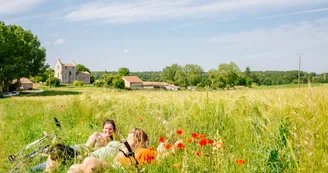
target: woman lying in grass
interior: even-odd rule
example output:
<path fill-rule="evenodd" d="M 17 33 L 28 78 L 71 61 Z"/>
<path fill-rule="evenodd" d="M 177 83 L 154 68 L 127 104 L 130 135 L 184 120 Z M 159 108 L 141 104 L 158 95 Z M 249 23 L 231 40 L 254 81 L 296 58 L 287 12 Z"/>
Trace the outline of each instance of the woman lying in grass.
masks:
<path fill-rule="evenodd" d="M 103 172 L 108 169 L 116 168 L 121 169 L 127 168 L 131 167 L 134 162 L 135 164 L 134 158 L 129 157 L 124 154 L 128 153 L 128 149 L 122 144 L 118 142 L 113 141 L 106 146 L 90 154 L 90 156 L 85 159 L 82 164 L 72 165 L 67 173 L 78 173 L 83 172 L 81 173 Z M 146 133 L 138 128 L 134 128 L 136 129 L 131 130 L 127 138 L 127 141 L 131 148 L 134 152 L 137 159 L 140 165 L 154 161 L 156 157 L 156 152 L 150 149 L 146 149 L 148 145 L 148 137 Z"/>
<path fill-rule="evenodd" d="M 59 157 L 60 155 L 64 157 L 64 161 L 66 157 L 67 158 L 73 158 L 82 150 L 87 150 L 87 152 L 91 152 L 96 150 L 107 145 L 109 142 L 113 140 L 113 135 L 116 131 L 116 125 L 114 121 L 112 120 L 105 120 L 103 123 L 103 132 L 95 132 L 89 137 L 87 142 L 85 143 L 87 144 L 77 145 L 70 147 L 60 144 L 55 145 L 51 150 L 47 161 L 38 165 L 31 169 L 33 171 L 44 170 L 49 171 L 55 168 L 58 168 L 60 164 L 61 157 Z"/>

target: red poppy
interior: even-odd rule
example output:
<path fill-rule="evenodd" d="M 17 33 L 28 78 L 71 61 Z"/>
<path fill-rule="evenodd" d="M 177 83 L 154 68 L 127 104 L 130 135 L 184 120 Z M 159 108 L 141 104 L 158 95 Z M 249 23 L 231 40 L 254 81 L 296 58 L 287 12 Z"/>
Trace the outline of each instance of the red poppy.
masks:
<path fill-rule="evenodd" d="M 154 151 L 155 150 L 153 146 L 152 145 L 149 149 L 149 150 Z"/>
<path fill-rule="evenodd" d="M 199 141 L 199 145 L 202 146 L 206 145 L 207 144 L 207 140 L 206 139 L 202 139 Z"/>
<path fill-rule="evenodd" d="M 178 143 L 176 147 L 176 148 L 180 149 L 184 148 L 184 147 L 183 143 Z"/>
<path fill-rule="evenodd" d="M 196 150 L 193 152 L 197 155 L 196 156 L 200 157 L 200 152 Z"/>
<path fill-rule="evenodd" d="M 193 134 L 192 132 L 192 137 L 195 138 L 199 135 L 197 134 L 199 133 L 195 132 Z"/>
<path fill-rule="evenodd" d="M 198 138 L 199 137 L 201 139 L 206 139 L 206 136 L 203 134 L 199 134 Z"/>
<path fill-rule="evenodd" d="M 208 144 L 213 144 L 214 142 L 215 141 L 210 139 L 208 140 L 207 141 Z"/>
<path fill-rule="evenodd" d="M 190 138 L 186 141 L 189 143 L 191 143 L 193 140 L 193 138 Z"/>
<path fill-rule="evenodd" d="M 241 165 L 245 164 L 245 161 L 241 159 L 237 159 L 239 160 L 236 160 L 236 164 Z"/>
<path fill-rule="evenodd" d="M 177 133 L 176 131 L 177 135 L 182 135 L 183 131 L 180 129 L 181 130 L 177 130 Z"/>
<path fill-rule="evenodd" d="M 160 143 L 165 141 L 166 140 L 162 137 L 160 137 L 159 140 Z"/>
<path fill-rule="evenodd" d="M 168 144 L 164 147 L 168 150 L 173 146 L 170 144 Z"/>

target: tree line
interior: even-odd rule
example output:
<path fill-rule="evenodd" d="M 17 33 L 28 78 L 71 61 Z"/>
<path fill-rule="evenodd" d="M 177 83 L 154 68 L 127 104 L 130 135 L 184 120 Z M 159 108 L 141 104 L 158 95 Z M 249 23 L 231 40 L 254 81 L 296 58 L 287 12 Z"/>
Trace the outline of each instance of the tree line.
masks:
<path fill-rule="evenodd" d="M 231 62 L 227 64 L 219 64 L 217 69 L 212 69 L 207 72 L 204 71 L 202 67 L 196 64 L 187 64 L 183 66 L 178 64 L 174 64 L 167 66 L 160 71 L 133 72 L 129 72 L 129 75 L 133 76 L 137 76 L 144 81 L 165 82 L 179 86 L 184 87 L 190 86 L 194 86 L 203 87 L 208 86 L 215 89 L 218 88 L 233 88 L 237 85 L 250 87 L 254 84 L 261 86 L 265 86 L 287 84 L 294 84 L 298 83 L 298 70 L 286 71 L 251 71 L 250 67 L 248 67 L 243 71 L 233 62 Z M 308 72 L 300 71 L 300 82 L 305 85 L 309 81 L 313 83 L 324 83 L 328 82 L 324 74 L 317 74 L 313 72 Z M 106 75 L 116 75 L 119 73 L 115 71 L 106 72 L 108 71 L 104 71 L 102 72 L 92 72 L 92 73 L 96 79 L 104 79 Z"/>

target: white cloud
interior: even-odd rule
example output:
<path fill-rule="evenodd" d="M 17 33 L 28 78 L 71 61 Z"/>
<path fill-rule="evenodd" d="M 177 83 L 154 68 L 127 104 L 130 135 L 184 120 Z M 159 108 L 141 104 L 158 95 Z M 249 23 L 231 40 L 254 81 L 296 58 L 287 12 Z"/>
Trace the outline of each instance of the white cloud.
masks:
<path fill-rule="evenodd" d="M 66 42 L 66 40 L 62 38 L 58 38 L 60 39 L 55 40 L 53 44 L 56 46 L 59 45 L 67 43 Z"/>
<path fill-rule="evenodd" d="M 212 0 L 205 1 L 191 0 L 150 0 L 121 1 L 108 1 L 104 0 L 102 1 L 94 1 L 83 4 L 79 6 L 67 15 L 66 18 L 74 21 L 99 20 L 110 23 L 129 23 L 145 21 L 155 21 L 176 18 L 193 17 L 202 18 L 211 15 L 217 15 L 221 16 L 243 14 L 255 14 L 258 12 L 264 12 L 268 10 L 276 9 L 282 7 L 302 6 L 328 4 L 327 0 L 282 0 L 222 0 L 218 1 Z"/>
<path fill-rule="evenodd" d="M 29 11 L 37 7 L 46 1 L 47 0 L 0 0 L 0 15 L 12 15 L 21 13 Z"/>
<path fill-rule="evenodd" d="M 270 69 L 270 65 L 280 63 L 280 67 L 284 67 L 288 66 L 290 68 L 296 69 L 296 66 L 298 58 L 297 54 L 301 53 L 310 61 L 303 65 L 321 68 L 320 70 L 324 69 L 322 60 L 328 63 L 328 59 L 326 57 L 328 54 L 328 50 L 324 48 L 328 46 L 328 18 L 312 21 L 305 21 L 289 25 L 282 25 L 272 28 L 262 28 L 244 32 L 228 34 L 229 35 L 221 35 L 210 38 L 206 40 L 211 42 L 217 46 L 217 51 L 226 53 L 225 56 L 232 58 L 239 57 L 239 62 L 244 62 L 241 64 L 248 64 L 252 62 L 251 66 L 257 67 L 261 64 L 267 63 L 266 69 Z M 295 61 L 295 67 L 290 66 L 292 60 Z M 310 69 L 313 71 L 319 69 Z"/>
<path fill-rule="evenodd" d="M 125 53 L 129 53 L 130 51 L 127 49 L 125 49 L 121 52 Z"/>

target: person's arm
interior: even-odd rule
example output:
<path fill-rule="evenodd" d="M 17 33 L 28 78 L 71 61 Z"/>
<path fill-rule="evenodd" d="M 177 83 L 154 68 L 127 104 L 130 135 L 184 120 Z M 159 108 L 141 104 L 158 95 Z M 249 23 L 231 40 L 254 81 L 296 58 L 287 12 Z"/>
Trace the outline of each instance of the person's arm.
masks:
<path fill-rule="evenodd" d="M 87 146 L 85 147 L 92 148 L 92 150 L 95 146 L 96 140 L 97 140 L 98 132 L 94 132 L 89 138 L 85 145 Z"/>

